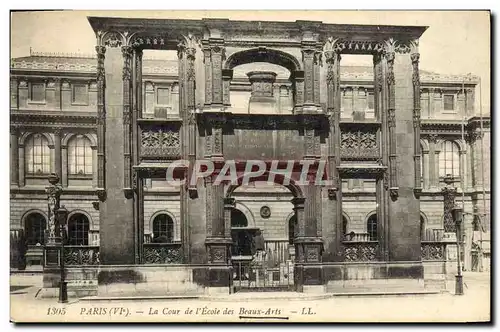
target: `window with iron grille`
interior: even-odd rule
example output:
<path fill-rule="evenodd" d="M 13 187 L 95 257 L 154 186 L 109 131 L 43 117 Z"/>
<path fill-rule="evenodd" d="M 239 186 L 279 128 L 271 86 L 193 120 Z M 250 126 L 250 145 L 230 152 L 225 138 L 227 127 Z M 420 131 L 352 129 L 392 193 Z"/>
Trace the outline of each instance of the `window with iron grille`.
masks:
<path fill-rule="evenodd" d="M 79 213 L 72 215 L 68 222 L 68 236 L 67 243 L 70 245 L 88 245 L 89 221 L 87 217 L 82 214 Z"/>
<path fill-rule="evenodd" d="M 367 232 L 369 236 L 369 240 L 372 241 L 376 241 L 378 240 L 377 225 L 377 218 L 376 214 L 374 214 L 370 216 L 367 221 Z"/>
<path fill-rule="evenodd" d="M 43 245 L 45 241 L 44 240 L 44 234 L 46 226 L 46 220 L 44 216 L 39 213 L 34 212 L 28 215 L 25 219 L 25 229 L 26 241 L 28 245 L 36 245 L 38 244 Z"/>
<path fill-rule="evenodd" d="M 84 84 L 73 84 L 72 87 L 72 102 L 76 104 L 88 104 L 88 86 Z"/>
<path fill-rule="evenodd" d="M 27 174 L 32 175 L 44 175 L 50 173 L 50 151 L 47 138 L 41 134 L 34 134 L 26 141 L 25 148 L 25 158 L 26 170 Z"/>
<path fill-rule="evenodd" d="M 444 110 L 447 111 L 453 111 L 454 109 L 454 95 L 450 94 L 445 94 L 443 97 L 444 106 Z"/>
<path fill-rule="evenodd" d="M 174 225 L 172 218 L 166 214 L 160 214 L 154 218 L 153 223 L 153 242 L 162 242 L 169 243 L 173 241 L 173 237 Z"/>
<path fill-rule="evenodd" d="M 70 175 L 92 175 L 92 152 L 91 143 L 89 139 L 83 135 L 77 135 L 69 141 L 68 146 L 68 166 Z"/>
<path fill-rule="evenodd" d="M 439 176 L 444 177 L 449 174 L 457 178 L 460 174 L 460 156 L 459 147 L 457 143 L 450 141 L 444 141 L 441 145 L 441 150 L 439 154 Z"/>
<path fill-rule="evenodd" d="M 30 98 L 28 98 L 32 101 L 39 102 L 44 102 L 45 100 L 45 84 L 43 83 L 31 83 L 30 86 Z"/>

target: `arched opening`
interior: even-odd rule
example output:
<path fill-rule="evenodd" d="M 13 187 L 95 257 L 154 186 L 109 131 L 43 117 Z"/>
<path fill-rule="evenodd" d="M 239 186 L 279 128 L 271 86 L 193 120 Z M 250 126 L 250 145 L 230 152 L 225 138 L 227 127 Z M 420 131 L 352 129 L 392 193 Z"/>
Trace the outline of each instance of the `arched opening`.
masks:
<path fill-rule="evenodd" d="M 248 227 L 248 221 L 244 213 L 241 211 L 237 209 L 233 208 L 231 211 L 231 227 Z"/>
<path fill-rule="evenodd" d="M 237 209 L 232 208 L 231 219 L 233 243 L 232 249 L 233 277 L 233 284 L 236 291 L 243 289 L 255 289 L 268 288 L 291 289 L 294 282 L 293 272 L 295 256 L 294 243 L 297 221 L 292 198 L 301 196 L 300 188 L 293 183 L 286 186 L 276 183 L 254 181 L 246 185 L 233 185 L 228 188 L 226 196 L 236 199 L 241 204 L 245 204 L 245 200 L 249 200 L 247 205 L 253 212 L 255 223 L 250 225 L 245 214 Z M 262 199 L 255 200 L 256 193 L 262 194 Z"/>
<path fill-rule="evenodd" d="M 84 214 L 80 213 L 75 213 L 69 218 L 68 223 L 68 237 L 67 241 L 69 245 L 88 245 L 89 241 L 89 232 L 90 224 L 88 218 Z"/>
<path fill-rule="evenodd" d="M 377 221 L 377 215 L 375 214 L 373 214 L 368 218 L 367 223 L 367 231 L 369 239 L 369 241 L 376 241 L 378 240 Z"/>
<path fill-rule="evenodd" d="M 293 112 L 295 94 L 294 73 L 301 70 L 300 62 L 293 56 L 289 54 L 278 50 L 263 48 L 258 48 L 237 52 L 229 56 L 225 64 L 225 72 L 231 72 L 231 75 L 226 76 L 226 80 L 231 80 L 228 82 L 229 90 L 229 100 L 232 113 L 269 114 L 289 114 Z"/>
<path fill-rule="evenodd" d="M 25 228 L 25 232 L 26 244 L 31 246 L 40 245 L 45 245 L 45 239 L 44 235 L 46 227 L 46 221 L 45 217 L 41 214 L 36 212 L 33 212 L 26 216 L 24 222 Z"/>
<path fill-rule="evenodd" d="M 163 213 L 156 216 L 153 221 L 152 225 L 153 231 L 152 242 L 157 243 L 169 243 L 173 242 L 174 232 L 174 223 L 171 217 L 167 213 Z"/>

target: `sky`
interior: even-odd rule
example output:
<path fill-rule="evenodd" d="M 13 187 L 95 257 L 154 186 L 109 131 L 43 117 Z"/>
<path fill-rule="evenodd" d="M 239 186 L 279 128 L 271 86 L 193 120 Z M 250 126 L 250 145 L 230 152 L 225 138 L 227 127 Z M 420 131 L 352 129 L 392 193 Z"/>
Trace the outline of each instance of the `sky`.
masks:
<path fill-rule="evenodd" d="M 481 78 L 481 88 L 475 92 L 482 95 L 481 101 L 483 114 L 489 113 L 490 97 L 490 21 L 489 12 L 483 11 L 315 11 L 171 11 L 78 11 L 34 12 L 16 12 L 11 14 L 11 57 L 28 56 L 31 48 L 37 52 L 53 52 L 94 54 L 95 36 L 86 16 L 142 17 L 152 18 L 200 19 L 206 17 L 239 20 L 268 20 L 281 21 L 314 20 L 326 23 L 351 24 L 418 25 L 429 27 L 420 39 L 420 69 L 446 74 L 464 74 L 471 73 Z M 479 97 L 475 108 L 479 109 Z M 365 58 L 360 64 L 366 64 Z"/>

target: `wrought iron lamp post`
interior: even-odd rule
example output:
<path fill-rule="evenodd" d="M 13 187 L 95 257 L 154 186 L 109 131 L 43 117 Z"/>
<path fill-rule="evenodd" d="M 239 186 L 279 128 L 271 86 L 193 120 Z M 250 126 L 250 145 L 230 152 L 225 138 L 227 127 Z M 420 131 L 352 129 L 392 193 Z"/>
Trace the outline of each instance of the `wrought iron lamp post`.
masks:
<path fill-rule="evenodd" d="M 59 295 L 59 303 L 68 303 L 67 284 L 65 278 L 64 254 L 65 238 L 65 228 L 67 220 L 68 214 L 68 210 L 63 206 L 55 211 L 57 221 L 59 226 L 59 230 L 61 239 L 60 254 L 60 272 Z"/>
<path fill-rule="evenodd" d="M 463 279 L 461 267 L 461 252 L 460 248 L 461 236 L 461 226 L 463 218 L 463 209 L 460 207 L 455 205 L 452 210 L 452 217 L 455 224 L 456 235 L 457 247 L 457 269 L 456 282 L 455 295 L 463 295 Z"/>

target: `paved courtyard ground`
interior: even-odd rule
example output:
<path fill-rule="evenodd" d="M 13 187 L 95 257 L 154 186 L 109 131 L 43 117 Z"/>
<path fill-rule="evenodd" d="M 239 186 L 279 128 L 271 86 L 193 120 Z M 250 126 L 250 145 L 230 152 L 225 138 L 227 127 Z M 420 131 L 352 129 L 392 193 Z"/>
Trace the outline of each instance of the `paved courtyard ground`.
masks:
<path fill-rule="evenodd" d="M 236 322 L 345 322 L 470 322 L 490 320 L 490 279 L 488 273 L 465 273 L 464 278 L 465 284 L 463 296 L 456 296 L 449 293 L 418 295 L 356 296 L 332 296 L 290 293 L 238 293 L 226 296 L 196 299 L 165 299 L 153 300 L 149 299 L 117 300 L 72 300 L 67 304 L 58 304 L 56 299 L 41 299 L 35 297 L 41 288 L 41 275 L 12 275 L 10 291 L 11 305 L 11 317 L 13 321 L 90 322 L 107 322 L 111 321 L 130 322 L 219 322 L 223 321 Z"/>

